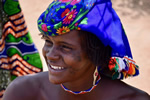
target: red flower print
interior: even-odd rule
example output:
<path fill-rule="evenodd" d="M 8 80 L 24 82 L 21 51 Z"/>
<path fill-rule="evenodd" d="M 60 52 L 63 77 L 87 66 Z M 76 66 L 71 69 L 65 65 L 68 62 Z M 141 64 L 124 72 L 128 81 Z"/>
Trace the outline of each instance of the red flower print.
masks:
<path fill-rule="evenodd" d="M 73 10 L 68 14 L 67 15 L 65 19 L 64 17 L 63 24 L 70 24 L 71 20 L 72 22 L 76 16 L 77 13 L 76 10 L 77 9 Z"/>
<path fill-rule="evenodd" d="M 42 26 L 42 30 L 46 32 L 48 31 L 47 26 L 48 25 L 44 24 Z"/>
<path fill-rule="evenodd" d="M 71 31 L 70 30 L 67 26 L 65 27 L 64 25 L 63 27 L 58 29 L 56 33 L 58 33 L 60 35 L 64 34 Z"/>
<path fill-rule="evenodd" d="M 75 4 L 80 2 L 82 0 L 72 0 L 71 5 L 75 5 Z"/>
<path fill-rule="evenodd" d="M 61 19 L 62 18 L 67 15 L 67 14 L 70 10 L 68 8 L 66 9 L 65 10 L 61 15 Z"/>
<path fill-rule="evenodd" d="M 73 1 L 71 0 L 59 0 L 60 2 L 64 2 L 62 3 Z"/>
<path fill-rule="evenodd" d="M 78 26 L 78 21 L 76 24 L 75 22 L 75 27 Z"/>
<path fill-rule="evenodd" d="M 79 28 L 78 26 L 77 30 L 81 30 L 80 26 Z"/>

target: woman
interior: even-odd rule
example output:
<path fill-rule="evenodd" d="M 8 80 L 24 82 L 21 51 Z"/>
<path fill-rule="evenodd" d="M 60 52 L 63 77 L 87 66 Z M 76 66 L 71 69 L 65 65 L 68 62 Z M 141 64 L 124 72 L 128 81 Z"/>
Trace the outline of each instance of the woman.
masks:
<path fill-rule="evenodd" d="M 43 49 L 43 55 L 46 61 L 48 68 L 48 72 L 44 72 L 33 75 L 24 76 L 17 79 L 9 85 L 4 96 L 3 100 L 84 100 L 82 99 L 89 100 L 150 100 L 150 96 L 146 93 L 123 82 L 120 80 L 131 76 L 135 76 L 139 74 L 138 67 L 132 59 L 132 57 L 129 46 L 128 41 L 118 16 L 112 8 L 110 0 L 54 0 L 43 14 L 39 17 L 38 22 L 38 27 L 42 35 L 42 39 L 46 40 Z"/>

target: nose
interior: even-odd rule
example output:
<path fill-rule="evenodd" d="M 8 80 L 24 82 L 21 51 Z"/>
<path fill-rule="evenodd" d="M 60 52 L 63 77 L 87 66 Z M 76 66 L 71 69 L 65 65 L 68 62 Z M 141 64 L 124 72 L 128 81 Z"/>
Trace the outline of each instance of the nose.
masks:
<path fill-rule="evenodd" d="M 45 51 L 47 51 L 45 55 L 47 59 L 49 59 L 51 61 L 55 61 L 59 60 L 60 57 L 59 52 L 56 47 L 52 47 L 50 48 L 46 48 L 49 49 Z"/>

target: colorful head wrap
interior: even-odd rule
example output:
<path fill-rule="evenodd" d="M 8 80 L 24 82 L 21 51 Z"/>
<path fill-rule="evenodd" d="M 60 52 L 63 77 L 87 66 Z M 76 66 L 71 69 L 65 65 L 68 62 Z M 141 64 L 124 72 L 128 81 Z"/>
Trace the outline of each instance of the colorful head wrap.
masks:
<path fill-rule="evenodd" d="M 112 5 L 111 0 L 54 0 L 49 6 L 45 12 L 41 14 L 41 15 L 38 20 L 38 27 L 40 31 L 44 34 L 52 36 L 61 35 L 69 32 L 70 31 L 74 29 L 86 31 L 90 32 L 96 35 L 102 42 L 105 46 L 109 45 L 112 49 L 112 56 L 109 65 L 109 69 L 114 72 L 112 76 L 113 79 L 121 79 L 125 78 L 129 76 L 135 76 L 139 74 L 138 66 L 135 63 L 135 61 L 133 61 L 131 52 L 127 37 L 123 28 L 120 20 L 118 16 L 112 7 Z M 115 61 L 117 63 L 111 63 Z"/>

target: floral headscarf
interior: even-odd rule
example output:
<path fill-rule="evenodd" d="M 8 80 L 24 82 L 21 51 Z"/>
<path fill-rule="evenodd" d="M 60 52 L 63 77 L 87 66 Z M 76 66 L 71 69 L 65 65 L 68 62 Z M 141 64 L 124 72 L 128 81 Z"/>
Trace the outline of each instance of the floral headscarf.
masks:
<path fill-rule="evenodd" d="M 38 20 L 38 27 L 41 33 L 51 36 L 61 35 L 69 32 L 74 29 L 86 31 L 90 32 L 96 35 L 102 42 L 105 46 L 109 45 L 112 49 L 112 56 L 109 65 L 109 69 L 114 72 L 112 76 L 113 79 L 121 79 L 125 78 L 129 76 L 135 76 L 139 74 L 139 70 L 137 65 L 136 65 L 134 60 L 132 59 L 132 55 L 130 49 L 130 48 L 127 37 L 124 30 L 120 20 L 118 16 L 112 6 L 111 0 L 54 0 L 49 6 L 41 15 Z M 117 63 L 113 64 L 112 65 L 112 60 L 113 62 L 115 61 Z"/>

